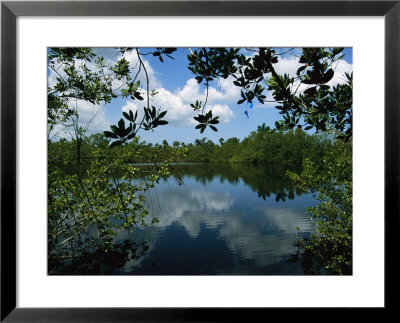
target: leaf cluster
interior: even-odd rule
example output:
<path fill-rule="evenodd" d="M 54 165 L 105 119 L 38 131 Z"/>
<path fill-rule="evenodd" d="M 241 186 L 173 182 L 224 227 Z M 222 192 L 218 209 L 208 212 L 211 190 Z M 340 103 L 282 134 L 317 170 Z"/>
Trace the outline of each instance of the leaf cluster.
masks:
<path fill-rule="evenodd" d="M 116 139 L 111 143 L 109 149 L 123 144 L 136 137 L 137 134 L 140 129 L 147 130 L 152 130 L 159 126 L 168 124 L 168 121 L 162 119 L 167 113 L 167 111 L 163 111 L 161 112 L 157 111 L 155 107 L 151 105 L 151 108 L 144 107 L 144 116 L 139 124 L 138 122 L 137 124 L 138 112 L 137 110 L 134 114 L 130 109 L 128 113 L 123 111 L 123 116 L 128 122 L 128 126 L 125 126 L 125 121 L 121 118 L 117 124 L 118 125 L 111 125 L 110 127 L 111 131 L 104 131 L 104 134 L 107 138 Z"/>
<path fill-rule="evenodd" d="M 136 81 L 138 82 L 131 82 L 127 84 L 129 86 L 125 89 L 121 89 L 121 92 L 123 97 L 128 97 L 129 95 L 132 100 L 138 99 L 136 100 L 144 100 L 144 99 L 141 95 L 141 94 L 138 90 L 138 89 L 140 85 L 140 81 Z"/>
<path fill-rule="evenodd" d="M 213 80 L 221 77 L 225 79 L 231 75 L 236 73 L 237 69 L 234 63 L 234 60 L 239 51 L 239 48 L 202 48 L 194 50 L 190 55 L 186 55 L 189 61 L 188 69 L 193 72 L 196 76 L 195 78 L 198 83 L 202 83 L 204 81 L 206 85 Z"/>
<path fill-rule="evenodd" d="M 160 62 L 163 63 L 164 61 L 162 57 L 164 55 L 171 59 L 174 59 L 174 57 L 170 55 L 178 49 L 176 48 L 156 48 L 156 51 L 152 52 L 152 54 L 154 57 L 158 57 Z"/>
<path fill-rule="evenodd" d="M 217 132 L 219 130 L 213 125 L 215 125 L 219 123 L 219 116 L 217 116 L 213 117 L 212 112 L 210 109 L 207 113 L 203 114 L 198 114 L 197 116 L 193 117 L 199 124 L 194 128 L 199 129 L 200 129 L 200 133 L 203 133 L 205 129 L 206 129 L 208 125 L 213 131 Z"/>
<path fill-rule="evenodd" d="M 274 66 L 279 62 L 280 53 L 271 48 L 261 48 L 249 49 L 255 54 L 249 57 L 236 48 L 225 49 L 203 48 L 188 55 L 189 64 L 188 68 L 195 76 L 198 83 L 204 82 L 208 89 L 210 82 L 221 77 L 226 78 L 230 76 L 234 78 L 233 84 L 241 88 L 241 97 L 236 104 L 251 103 L 255 100 L 264 105 L 267 101 L 266 91 L 270 92 L 277 105 L 276 107 L 283 116 L 276 126 L 283 130 L 296 127 L 321 131 L 333 129 L 338 133 L 338 137 L 347 140 L 352 137 L 352 74 L 345 74 L 346 82 L 333 87 L 328 83 L 332 80 L 337 62 L 344 58 L 343 48 L 302 48 L 302 53 L 299 59 L 300 66 L 295 75 L 283 74 L 278 74 Z M 195 110 L 200 108 L 196 104 L 190 106 Z M 205 103 L 202 108 L 204 111 Z"/>
<path fill-rule="evenodd" d="M 297 188 L 313 192 L 315 196 L 320 202 L 317 206 L 306 208 L 316 228 L 316 233 L 312 234 L 310 238 L 304 242 L 306 256 L 312 256 L 317 265 L 332 273 L 339 274 L 351 274 L 352 270 L 352 216 L 353 212 L 352 205 L 352 141 L 337 140 L 332 147 L 324 155 L 319 165 L 307 159 L 304 160 L 303 167 L 303 172 L 300 174 L 288 173 L 295 184 Z"/>

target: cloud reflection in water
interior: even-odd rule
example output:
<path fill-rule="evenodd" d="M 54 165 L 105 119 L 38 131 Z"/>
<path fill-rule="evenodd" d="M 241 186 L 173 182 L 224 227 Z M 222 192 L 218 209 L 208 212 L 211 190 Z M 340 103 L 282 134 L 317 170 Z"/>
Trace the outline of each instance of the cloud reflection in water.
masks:
<path fill-rule="evenodd" d="M 131 235 L 126 232 L 121 233 L 117 239 L 126 239 L 127 235 L 134 239 L 145 239 L 150 246 L 146 256 L 138 260 L 128 262 L 123 269 L 123 273 L 133 273 L 143 265 L 145 261 L 157 264 L 157 260 L 152 260 L 160 246 L 169 243 L 176 248 L 190 248 L 204 243 L 204 247 L 200 247 L 202 255 L 198 255 L 198 249 L 189 254 L 191 258 L 186 260 L 191 263 L 194 269 L 200 260 L 213 262 L 224 253 L 224 260 L 231 263 L 229 269 L 216 266 L 210 274 L 245 274 L 254 272 L 255 268 L 265 268 L 282 263 L 294 250 L 293 244 L 295 240 L 296 226 L 301 227 L 302 232 L 311 232 L 312 228 L 303 208 L 285 206 L 281 207 L 266 206 L 255 196 L 254 206 L 250 209 L 239 205 L 236 201 L 239 187 L 231 185 L 231 191 L 222 191 L 183 187 L 170 187 L 160 189 L 152 199 L 158 200 L 151 208 L 152 216 L 159 218 L 159 223 L 137 231 Z M 222 247 L 210 247 L 205 238 L 206 234 L 213 234 L 218 241 L 223 242 L 226 252 L 221 251 Z M 171 260 L 181 251 L 172 247 L 163 249 L 171 254 Z M 190 240 L 177 240 L 184 232 Z M 247 189 L 244 185 L 240 190 Z"/>

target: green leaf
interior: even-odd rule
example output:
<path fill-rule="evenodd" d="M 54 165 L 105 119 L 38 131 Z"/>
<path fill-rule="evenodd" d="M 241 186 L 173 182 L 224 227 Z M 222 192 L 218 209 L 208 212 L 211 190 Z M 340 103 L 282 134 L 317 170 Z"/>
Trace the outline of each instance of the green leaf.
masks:
<path fill-rule="evenodd" d="M 129 140 L 135 137 L 136 134 L 133 132 L 127 136 L 126 139 Z"/>
<path fill-rule="evenodd" d="M 167 111 L 162 111 L 164 112 L 161 112 L 158 116 L 159 119 L 162 119 L 167 113 Z"/>
<path fill-rule="evenodd" d="M 113 132 L 107 131 L 105 131 L 103 132 L 105 136 L 109 138 L 118 139 L 119 137 L 115 134 Z"/>
<path fill-rule="evenodd" d="M 324 91 L 328 91 L 330 88 L 330 86 L 326 85 L 321 85 L 320 88 L 320 90 Z"/>
<path fill-rule="evenodd" d="M 218 124 L 219 122 L 218 118 L 220 117 L 218 116 L 208 122 L 210 124 Z"/>
<path fill-rule="evenodd" d="M 138 81 L 132 86 L 131 90 L 131 94 L 132 93 L 136 92 L 140 84 L 140 81 Z"/>
<path fill-rule="evenodd" d="M 125 112 L 123 112 L 123 115 L 127 120 L 132 121 L 133 121 L 133 120 L 129 114 Z"/>
<path fill-rule="evenodd" d="M 303 92 L 303 93 L 308 96 L 312 96 L 311 97 L 315 95 L 317 92 L 316 87 L 312 87 L 307 89 Z"/>
<path fill-rule="evenodd" d="M 337 55 L 343 51 L 345 49 L 343 48 L 333 48 L 332 53 L 332 55 L 333 57 Z"/>
<path fill-rule="evenodd" d="M 333 77 L 334 76 L 334 72 L 333 69 L 329 69 L 322 77 L 321 79 L 321 83 L 326 83 L 330 81 Z"/>
<path fill-rule="evenodd" d="M 144 108 L 145 116 L 146 120 L 149 120 L 150 118 L 149 109 L 145 107 Z"/>
<path fill-rule="evenodd" d="M 125 129 L 125 124 L 123 119 L 121 118 L 118 123 L 119 129 Z"/>
<path fill-rule="evenodd" d="M 132 123 L 125 129 L 125 133 L 124 137 L 128 135 L 132 132 L 133 128 L 132 127 Z"/>
<path fill-rule="evenodd" d="M 297 70 L 296 74 L 299 75 L 300 75 L 301 72 L 307 68 L 307 66 L 302 66 Z"/>
<path fill-rule="evenodd" d="M 204 123 L 206 119 L 204 115 L 199 114 L 198 116 L 193 117 L 194 119 L 200 123 Z"/>
<path fill-rule="evenodd" d="M 111 125 L 110 127 L 113 133 L 118 134 L 118 129 L 115 125 Z"/>
<path fill-rule="evenodd" d="M 140 94 L 140 92 L 134 92 L 132 99 L 136 98 L 136 99 L 140 100 L 144 100 L 144 99 Z"/>

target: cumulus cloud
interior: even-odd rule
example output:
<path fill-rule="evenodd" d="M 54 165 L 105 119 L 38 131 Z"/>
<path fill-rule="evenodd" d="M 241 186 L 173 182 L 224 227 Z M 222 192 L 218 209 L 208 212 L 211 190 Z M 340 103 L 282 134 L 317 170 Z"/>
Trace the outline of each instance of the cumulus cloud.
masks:
<path fill-rule="evenodd" d="M 233 112 L 229 107 L 228 105 L 224 104 L 212 104 L 214 105 L 209 105 L 208 110 L 212 110 L 213 111 L 213 115 L 221 117 L 219 119 L 221 123 L 227 123 L 234 117 L 234 113 Z"/>
<path fill-rule="evenodd" d="M 303 65 L 298 62 L 298 58 L 294 56 L 289 56 L 291 57 L 281 58 L 279 59 L 278 63 L 274 64 L 275 71 L 279 74 L 283 74 L 296 75 L 297 69 Z"/>
<path fill-rule="evenodd" d="M 197 122 L 192 118 L 199 113 L 195 111 L 189 105 L 197 100 L 204 100 L 206 96 L 205 90 L 198 84 L 196 80 L 192 78 L 187 81 L 184 87 L 173 92 L 170 91 L 164 88 L 156 88 L 157 94 L 153 97 L 151 97 L 151 105 L 161 109 L 162 111 L 167 110 L 168 112 L 165 118 L 171 126 L 188 126 L 192 127 Z M 233 91 L 227 87 L 228 90 L 223 91 L 210 86 L 207 106 L 206 111 L 212 110 L 214 115 L 220 116 L 220 122 L 225 123 L 229 122 L 234 117 L 234 113 L 226 102 Z M 127 100 L 125 105 L 122 107 L 122 111 L 128 112 L 129 110 L 138 111 L 138 116 L 140 119 L 143 115 L 143 110 L 141 105 L 136 101 Z"/>
<path fill-rule="evenodd" d="M 207 102 L 212 103 L 224 101 L 230 101 L 236 99 L 240 96 L 240 88 L 239 88 L 233 84 L 233 77 L 230 77 L 226 79 L 221 79 L 213 86 L 209 86 Z M 196 99 L 200 100 L 204 102 L 207 94 L 205 86 L 198 84 L 194 78 L 190 78 L 186 83 L 184 87 L 176 92 L 176 95 L 180 97 L 184 102 L 188 102 L 193 103 Z"/>
<path fill-rule="evenodd" d="M 235 102 L 240 98 L 240 94 L 241 90 L 240 88 L 233 84 L 233 82 L 235 79 L 231 76 L 226 79 L 222 79 L 219 81 L 221 90 L 224 94 L 225 99 L 229 100 L 233 100 Z"/>
<path fill-rule="evenodd" d="M 130 111 L 134 112 L 138 111 L 139 114 L 138 108 L 136 103 L 130 100 L 127 100 L 125 105 L 122 107 L 122 111 L 128 113 Z"/>

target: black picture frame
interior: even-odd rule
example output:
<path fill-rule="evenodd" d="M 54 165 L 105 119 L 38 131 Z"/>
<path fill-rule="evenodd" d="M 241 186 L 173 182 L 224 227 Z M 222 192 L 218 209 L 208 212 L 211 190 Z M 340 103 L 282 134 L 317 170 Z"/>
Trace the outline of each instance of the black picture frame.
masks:
<path fill-rule="evenodd" d="M 396 238 L 399 234 L 399 179 L 400 151 L 399 147 L 400 75 L 400 0 L 390 1 L 383 0 L 379 1 L 272 1 L 263 0 L 255 1 L 218 1 L 100 1 L 95 4 L 91 1 L 5 1 L 1 3 L 1 286 L 1 322 L 87 322 L 198 321 L 236 321 L 245 316 L 244 322 L 252 322 L 252 317 L 266 317 L 266 312 L 279 311 L 287 320 L 300 317 L 298 311 L 306 309 L 283 308 L 147 308 L 16 308 L 17 291 L 16 278 L 16 194 L 17 190 L 16 177 L 16 128 L 16 81 L 16 19 L 20 16 L 384 16 L 385 20 L 385 201 L 385 305 L 383 309 L 375 309 L 381 320 L 382 310 L 390 310 L 396 307 L 396 294 L 399 280 L 394 261 L 398 254 Z M 325 308 L 330 312 L 336 309 Z M 372 313 L 368 311 L 369 318 Z"/>

